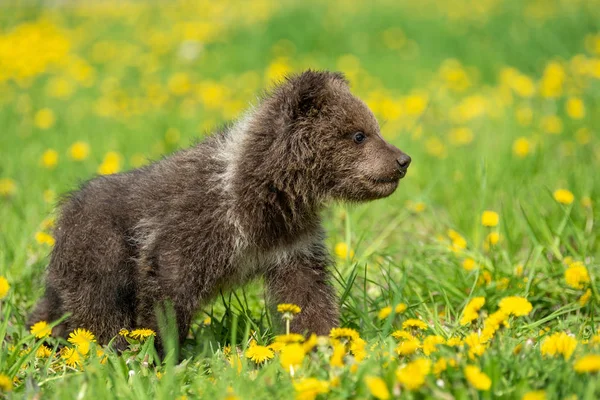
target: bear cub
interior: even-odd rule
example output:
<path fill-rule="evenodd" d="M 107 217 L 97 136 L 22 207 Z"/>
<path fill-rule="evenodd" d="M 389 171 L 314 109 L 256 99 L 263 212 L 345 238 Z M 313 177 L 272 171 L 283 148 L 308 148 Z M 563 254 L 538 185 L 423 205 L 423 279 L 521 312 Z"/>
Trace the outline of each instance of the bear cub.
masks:
<path fill-rule="evenodd" d="M 404 176 L 411 161 L 410 157 L 383 139 L 376 118 L 363 102 L 351 94 L 348 83 L 341 73 L 309 71 L 288 78 L 263 98 L 238 121 L 188 149 L 182 150 L 149 165 L 128 172 L 94 178 L 63 199 L 54 234 L 56 240 L 47 270 L 45 294 L 30 317 L 29 325 L 41 320 L 54 321 L 69 313 L 69 317 L 53 330 L 53 335 L 66 337 L 75 328 L 91 329 L 101 344 L 107 344 L 121 329 L 152 328 L 158 332 L 156 309 L 167 300 L 174 309 L 180 340 L 186 338 L 193 315 L 223 289 L 235 287 L 261 276 L 265 279 L 267 293 L 271 303 L 295 303 L 303 309 L 290 326 L 294 332 L 326 334 L 338 323 L 338 306 L 328 270 L 332 262 L 325 246 L 319 211 L 331 201 L 363 202 L 386 197 L 393 193 Z"/>

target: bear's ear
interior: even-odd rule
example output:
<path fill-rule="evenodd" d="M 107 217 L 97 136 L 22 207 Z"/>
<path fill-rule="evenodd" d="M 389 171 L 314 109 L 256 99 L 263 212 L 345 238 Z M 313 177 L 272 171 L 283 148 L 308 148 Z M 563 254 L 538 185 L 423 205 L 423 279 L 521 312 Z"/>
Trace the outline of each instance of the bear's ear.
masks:
<path fill-rule="evenodd" d="M 298 75 L 294 76 L 288 78 L 286 84 L 287 88 L 286 92 L 289 116 L 293 119 L 304 117 L 310 117 L 318 115 L 331 98 L 336 95 L 335 84 L 348 86 L 348 82 L 342 74 L 338 72 L 318 71 L 308 70 Z"/>

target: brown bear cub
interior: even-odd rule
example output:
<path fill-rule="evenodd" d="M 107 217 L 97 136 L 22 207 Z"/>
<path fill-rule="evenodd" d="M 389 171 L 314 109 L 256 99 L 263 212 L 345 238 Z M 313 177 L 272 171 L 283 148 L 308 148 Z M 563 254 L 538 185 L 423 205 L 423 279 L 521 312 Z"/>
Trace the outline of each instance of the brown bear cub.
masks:
<path fill-rule="evenodd" d="M 90 329 L 101 343 L 107 343 L 123 328 L 158 328 L 155 310 L 167 300 L 175 311 L 180 340 L 186 338 L 193 315 L 223 289 L 236 287 L 262 275 L 271 303 L 297 303 L 303 310 L 292 322 L 293 332 L 325 334 L 338 323 L 338 306 L 328 271 L 331 261 L 326 248 L 319 213 L 331 201 L 362 202 L 386 197 L 394 192 L 410 165 L 411 158 L 383 139 L 374 115 L 363 102 L 351 94 L 342 73 L 308 71 L 285 80 L 235 123 L 198 144 L 144 167 L 124 173 L 94 178 L 63 200 L 55 231 L 55 242 L 47 272 L 45 294 L 30 317 L 29 325 L 41 320 L 52 321 L 70 314 L 52 333 L 63 337 L 78 327 Z"/>

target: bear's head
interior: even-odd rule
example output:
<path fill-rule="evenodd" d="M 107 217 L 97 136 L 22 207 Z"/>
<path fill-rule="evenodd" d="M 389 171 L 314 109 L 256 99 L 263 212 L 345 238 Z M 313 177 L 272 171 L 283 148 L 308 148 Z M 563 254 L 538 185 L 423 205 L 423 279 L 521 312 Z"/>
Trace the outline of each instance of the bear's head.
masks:
<path fill-rule="evenodd" d="M 294 174 L 300 175 L 300 179 L 309 180 L 308 187 L 318 198 L 345 201 L 358 202 L 387 197 L 395 191 L 401 179 L 406 175 L 412 159 L 399 149 L 385 141 L 381 134 L 378 122 L 366 104 L 351 93 L 347 81 L 341 73 L 309 71 L 289 78 L 274 90 L 267 100 L 266 112 L 279 114 L 279 118 L 274 118 L 277 133 L 270 148 L 271 155 L 275 155 L 274 166 L 281 163 L 286 170 L 290 185 L 295 185 Z M 278 185 L 287 186 L 285 181 Z"/>

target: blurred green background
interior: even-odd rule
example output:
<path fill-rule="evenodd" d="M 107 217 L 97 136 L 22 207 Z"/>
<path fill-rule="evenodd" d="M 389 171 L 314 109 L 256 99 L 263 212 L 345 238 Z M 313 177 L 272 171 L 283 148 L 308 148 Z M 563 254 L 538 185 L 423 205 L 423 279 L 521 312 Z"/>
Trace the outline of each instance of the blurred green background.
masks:
<path fill-rule="evenodd" d="M 129 170 L 190 145 L 225 122 L 233 120 L 285 75 L 309 68 L 344 71 L 353 90 L 377 115 L 384 136 L 414 158 L 408 175 L 392 197 L 362 206 L 333 205 L 325 214 L 328 242 L 338 261 L 336 284 L 342 295 L 343 322 L 371 338 L 390 330 L 374 317 L 378 309 L 402 299 L 414 314 L 436 320 L 440 313 L 446 316 L 445 328 L 458 329 L 455 320 L 472 294 L 486 296 L 490 305 L 509 293 L 525 296 L 534 304 L 535 315 L 516 337 L 526 341 L 542 323 L 569 329 L 585 340 L 597 329 L 595 318 L 599 296 L 594 284 L 598 266 L 597 216 L 600 157 L 600 2 L 595 0 L 517 1 L 508 0 L 404 1 L 225 1 L 124 2 L 116 1 L 17 2 L 0 8 L 0 273 L 11 284 L 11 333 L 22 335 L 25 315 L 42 291 L 42 278 L 52 240 L 53 211 L 58 197 L 92 176 Z M 265 324 L 260 284 L 253 286 L 240 314 Z M 562 275 L 573 260 L 584 261 L 590 276 L 585 287 L 569 286 Z M 491 229 L 480 222 L 484 209 L 499 213 L 500 223 Z M 231 324 L 227 300 L 212 315 L 225 315 L 223 326 Z M 229 340 L 228 327 L 210 333 L 217 343 Z M 549 375 L 557 386 L 574 384 L 568 376 Z M 512 378 L 500 388 L 523 382 L 536 383 L 530 377 Z M 588 288 L 591 302 L 571 310 Z M 203 315 L 199 317 L 195 337 L 205 337 Z M 498 354 L 511 354 L 505 347 Z"/>

